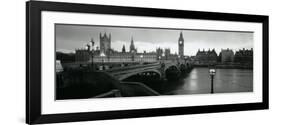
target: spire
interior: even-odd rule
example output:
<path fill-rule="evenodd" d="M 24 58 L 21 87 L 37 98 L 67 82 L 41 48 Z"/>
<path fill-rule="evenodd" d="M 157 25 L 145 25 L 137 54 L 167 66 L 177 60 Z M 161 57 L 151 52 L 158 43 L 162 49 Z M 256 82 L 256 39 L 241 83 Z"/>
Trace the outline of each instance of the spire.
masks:
<path fill-rule="evenodd" d="M 134 44 L 133 37 L 131 37 L 131 43 L 130 48 L 130 52 L 134 52 L 136 50 Z"/>
<path fill-rule="evenodd" d="M 94 45 L 94 41 L 92 37 L 91 40 L 92 41 L 90 41 L 92 45 L 93 47 Z"/>
<path fill-rule="evenodd" d="M 183 35 L 181 30 L 180 34 L 179 41 L 184 41 Z"/>
<path fill-rule="evenodd" d="M 134 41 L 132 36 L 131 39 L 131 45 L 130 46 L 134 48 L 132 49 L 136 48 L 134 46 Z"/>
<path fill-rule="evenodd" d="M 133 37 L 131 37 L 131 45 L 134 45 Z"/>
<path fill-rule="evenodd" d="M 126 52 L 125 47 L 125 45 L 123 45 L 122 49 L 122 53 L 125 53 Z"/>

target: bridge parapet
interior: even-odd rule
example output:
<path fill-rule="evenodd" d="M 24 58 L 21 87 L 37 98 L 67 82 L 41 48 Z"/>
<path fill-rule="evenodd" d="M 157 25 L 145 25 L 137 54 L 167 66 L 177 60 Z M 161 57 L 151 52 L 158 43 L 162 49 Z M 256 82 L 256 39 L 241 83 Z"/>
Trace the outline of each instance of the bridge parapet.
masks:
<path fill-rule="evenodd" d="M 166 79 L 167 77 L 167 71 L 170 72 L 176 73 L 176 75 L 180 74 L 181 70 L 183 64 L 185 68 L 186 66 L 185 61 L 177 61 L 167 60 L 163 60 L 158 62 L 149 64 L 141 64 L 133 65 L 122 67 L 116 67 L 111 69 L 105 70 L 104 71 L 104 72 L 108 72 L 109 74 L 122 81 L 123 80 L 137 74 L 152 72 L 155 74 L 155 73 L 159 75 L 160 79 Z"/>

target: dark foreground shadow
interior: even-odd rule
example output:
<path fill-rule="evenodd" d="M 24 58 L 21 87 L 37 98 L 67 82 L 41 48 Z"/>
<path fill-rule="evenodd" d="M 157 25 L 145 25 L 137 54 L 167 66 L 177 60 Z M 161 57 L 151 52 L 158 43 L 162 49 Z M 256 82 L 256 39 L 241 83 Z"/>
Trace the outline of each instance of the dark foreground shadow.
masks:
<path fill-rule="evenodd" d="M 58 76 L 57 77 L 56 94 L 56 98 L 57 100 L 68 99 L 78 99 L 95 98 L 118 97 L 126 97 L 147 96 L 156 96 L 160 94 L 147 86 L 141 83 L 137 82 L 122 82 L 116 79 L 107 73 L 106 72 L 92 71 L 81 71 L 76 70 L 78 71 L 68 71 L 64 72 Z"/>

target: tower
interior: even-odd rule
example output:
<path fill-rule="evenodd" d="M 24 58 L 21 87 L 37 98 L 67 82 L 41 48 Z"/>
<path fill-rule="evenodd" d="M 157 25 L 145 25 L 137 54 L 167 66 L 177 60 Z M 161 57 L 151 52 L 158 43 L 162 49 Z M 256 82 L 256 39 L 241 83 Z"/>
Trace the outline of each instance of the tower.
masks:
<path fill-rule="evenodd" d="M 130 53 L 136 53 L 136 49 L 134 45 L 133 36 L 131 39 L 130 49 Z"/>
<path fill-rule="evenodd" d="M 179 55 L 182 59 L 184 55 L 184 40 L 182 32 L 181 31 L 180 36 L 178 42 L 178 49 Z"/>
<path fill-rule="evenodd" d="M 105 32 L 103 36 L 100 32 L 100 51 L 106 54 L 108 54 L 110 52 L 111 46 L 111 35 L 110 33 L 108 37 L 106 33 Z"/>
<path fill-rule="evenodd" d="M 122 53 L 125 53 L 126 52 L 125 45 L 123 45 L 122 49 Z"/>

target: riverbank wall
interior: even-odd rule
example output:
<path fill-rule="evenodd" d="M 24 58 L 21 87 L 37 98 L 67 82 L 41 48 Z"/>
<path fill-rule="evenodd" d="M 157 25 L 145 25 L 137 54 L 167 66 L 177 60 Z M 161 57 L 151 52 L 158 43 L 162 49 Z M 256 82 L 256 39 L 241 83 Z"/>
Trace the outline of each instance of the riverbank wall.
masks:
<path fill-rule="evenodd" d="M 253 66 L 251 65 L 233 65 L 224 64 L 220 64 L 212 66 L 218 69 L 253 69 Z M 192 65 L 195 67 L 210 67 L 210 65 Z"/>

